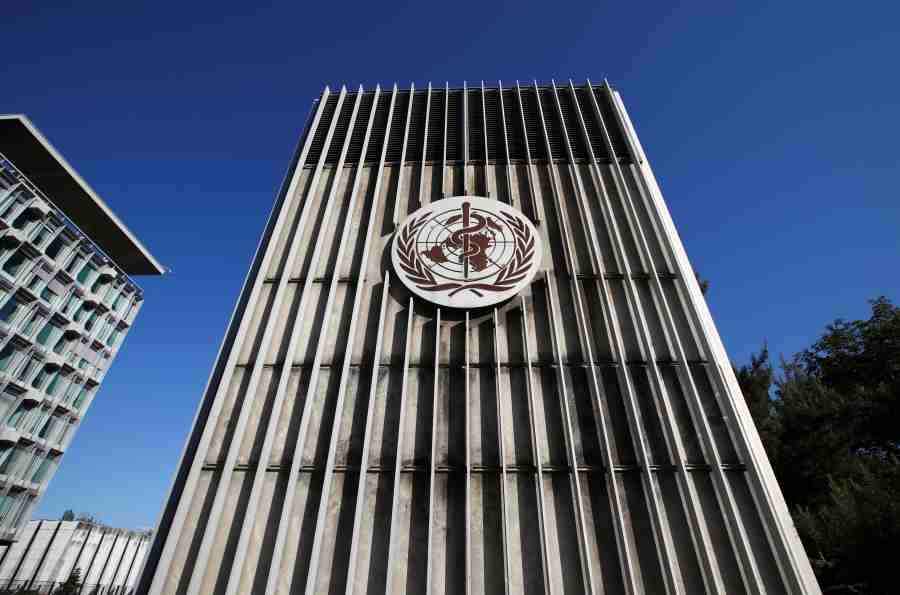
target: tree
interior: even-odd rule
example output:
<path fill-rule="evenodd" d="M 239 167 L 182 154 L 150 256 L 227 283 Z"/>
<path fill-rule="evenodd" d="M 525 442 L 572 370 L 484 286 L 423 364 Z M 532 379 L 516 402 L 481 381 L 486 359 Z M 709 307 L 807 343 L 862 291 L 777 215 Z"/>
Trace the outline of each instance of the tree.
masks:
<path fill-rule="evenodd" d="M 900 309 L 883 297 L 871 301 L 871 316 L 866 320 L 834 320 L 816 342 L 789 361 L 782 361 L 777 375 L 769 363 L 766 347 L 736 372 L 741 387 L 824 593 L 834 594 L 878 594 L 895 592 L 896 582 L 892 561 L 900 547 L 900 352 Z"/>
<path fill-rule="evenodd" d="M 62 521 L 74 521 L 75 519 L 75 513 L 71 509 L 67 509 L 63 514 L 61 518 Z"/>
<path fill-rule="evenodd" d="M 699 274 L 695 270 L 695 277 L 698 283 L 699 287 L 701 291 L 701 294 L 705 296 L 708 290 L 710 285 L 710 281 L 706 279 L 702 279 Z"/>
<path fill-rule="evenodd" d="M 76 567 L 71 572 L 67 579 L 56 592 L 56 595 L 74 595 L 78 593 L 81 587 L 81 569 Z"/>
<path fill-rule="evenodd" d="M 764 344 L 758 355 L 752 353 L 750 364 L 735 370 L 736 375 L 745 399 L 770 458 L 776 458 L 778 449 L 778 437 L 780 430 L 780 426 L 775 405 L 770 396 L 775 374 L 769 360 L 768 347 Z"/>

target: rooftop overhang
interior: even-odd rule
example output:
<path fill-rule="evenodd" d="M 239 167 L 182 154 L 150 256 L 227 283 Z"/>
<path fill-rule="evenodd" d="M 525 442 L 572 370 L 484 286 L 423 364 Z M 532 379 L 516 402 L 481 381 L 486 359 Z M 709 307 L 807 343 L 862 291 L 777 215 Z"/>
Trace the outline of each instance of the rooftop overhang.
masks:
<path fill-rule="evenodd" d="M 0 151 L 23 174 L 92 241 L 128 275 L 161 275 L 166 271 L 162 266 L 62 156 L 24 115 L 0 115 Z"/>

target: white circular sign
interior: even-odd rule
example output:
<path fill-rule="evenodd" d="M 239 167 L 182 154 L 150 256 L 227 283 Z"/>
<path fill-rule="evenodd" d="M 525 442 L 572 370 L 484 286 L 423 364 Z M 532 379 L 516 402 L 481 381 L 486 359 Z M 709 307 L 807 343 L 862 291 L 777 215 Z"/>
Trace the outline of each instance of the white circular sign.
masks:
<path fill-rule="evenodd" d="M 541 265 L 541 241 L 536 229 L 522 213 L 506 204 L 492 199 L 467 196 L 439 200 L 415 211 L 400 226 L 393 241 L 392 260 L 395 271 L 406 286 L 416 295 L 439 305 L 456 308 L 475 308 L 493 305 L 512 297 L 531 282 Z"/>

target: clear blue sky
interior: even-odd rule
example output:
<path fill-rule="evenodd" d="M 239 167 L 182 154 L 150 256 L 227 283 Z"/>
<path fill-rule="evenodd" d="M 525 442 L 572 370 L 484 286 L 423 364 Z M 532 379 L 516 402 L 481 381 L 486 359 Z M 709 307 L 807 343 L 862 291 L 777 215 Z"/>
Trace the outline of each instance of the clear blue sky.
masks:
<path fill-rule="evenodd" d="M 895 3 L 792 3 L 710 3 L 683 10 L 640 2 L 508 4 L 447 2 L 439 12 L 426 3 L 371 2 L 354 9 L 349 2 L 293 2 L 270 8 L 255 2 L 209 4 L 182 1 L 81 3 L 12 2 L 3 7 L 0 42 L 3 67 L 0 112 L 25 112 L 173 273 L 162 279 L 141 279 L 147 302 L 37 513 L 55 517 L 67 508 L 89 512 L 119 526 L 150 526 L 155 522 L 244 275 L 310 104 L 324 85 L 399 82 L 607 78 L 621 89 L 696 269 L 713 283 L 708 298 L 732 359 L 741 363 L 767 339 L 772 351 L 789 355 L 809 344 L 833 317 L 864 317 L 868 299 L 881 294 L 900 300 L 898 181 L 900 13 Z"/>

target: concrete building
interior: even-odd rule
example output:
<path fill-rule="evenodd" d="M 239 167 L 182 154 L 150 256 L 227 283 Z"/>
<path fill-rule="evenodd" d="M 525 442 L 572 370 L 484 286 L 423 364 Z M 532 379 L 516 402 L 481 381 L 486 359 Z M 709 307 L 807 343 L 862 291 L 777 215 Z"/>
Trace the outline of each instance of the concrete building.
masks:
<path fill-rule="evenodd" d="M 324 91 L 310 115 L 236 306 L 172 485 L 138 588 L 140 594 L 285 593 L 599 594 L 604 593 L 819 593 L 815 579 L 666 205 L 618 91 L 590 83 Z M 526 284 L 518 294 L 491 305 L 514 281 Z M 538 272 L 511 267 L 538 258 Z"/>
<path fill-rule="evenodd" d="M 141 290 L 129 275 L 163 273 L 160 265 L 61 156 L 24 116 L 0 116 L 0 543 L 9 543 L 26 523 L 48 485 L 144 300 Z"/>
<path fill-rule="evenodd" d="M 31 520 L 24 528 L 18 541 L 8 546 L 0 546 L 0 590 L 16 591 L 21 590 L 52 593 L 68 579 L 73 570 L 80 569 L 82 581 L 82 592 L 86 594 L 129 595 L 133 590 L 141 564 L 150 543 L 151 532 L 119 529 L 92 522 L 74 521 Z"/>

